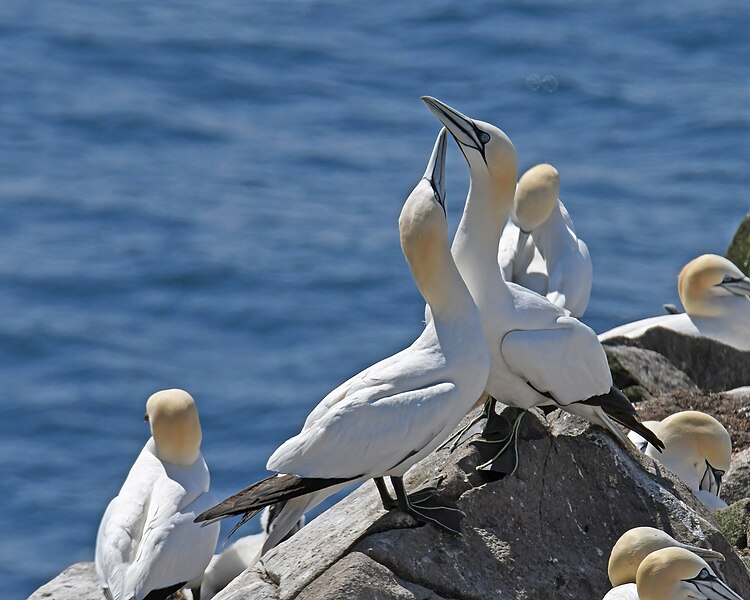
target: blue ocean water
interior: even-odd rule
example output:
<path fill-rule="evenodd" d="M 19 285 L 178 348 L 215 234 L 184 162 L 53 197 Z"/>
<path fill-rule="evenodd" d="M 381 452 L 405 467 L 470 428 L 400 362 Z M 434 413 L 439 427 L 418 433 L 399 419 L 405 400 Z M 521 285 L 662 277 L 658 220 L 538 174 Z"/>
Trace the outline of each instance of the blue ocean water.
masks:
<path fill-rule="evenodd" d="M 676 3 L 533 0 L 459 2 L 221 1 L 178 0 L 167 3 L 78 0 L 0 2 L 0 363 L 4 416 L 0 423 L 0 578 L 9 597 L 23 597 L 75 560 L 92 560 L 97 521 L 148 435 L 142 416 L 145 400 L 157 388 L 184 387 L 199 404 L 214 491 L 222 497 L 265 475 L 265 460 L 280 442 L 297 432 L 308 412 L 327 391 L 366 365 L 405 346 L 419 333 L 423 305 L 400 252 L 396 222 L 402 202 L 423 169 L 439 125 L 418 99 L 427 93 L 503 128 L 515 143 L 522 170 L 544 160 L 560 169 L 563 198 L 594 259 L 595 282 L 586 322 L 599 331 L 635 318 L 661 313 L 662 302 L 677 302 L 676 275 L 686 261 L 705 252 L 723 253 L 739 220 L 750 207 L 750 87 L 748 80 L 750 5 L 692 0 Z M 468 182 L 462 157 L 451 144 L 448 169 L 449 219 L 456 225 Z"/>

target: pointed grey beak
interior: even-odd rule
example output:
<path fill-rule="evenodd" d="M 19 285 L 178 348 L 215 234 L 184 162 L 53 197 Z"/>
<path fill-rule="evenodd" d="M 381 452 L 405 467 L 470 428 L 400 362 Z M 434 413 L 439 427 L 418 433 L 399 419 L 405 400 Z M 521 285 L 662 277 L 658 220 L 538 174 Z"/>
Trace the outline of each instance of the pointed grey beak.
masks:
<path fill-rule="evenodd" d="M 707 600 L 743 600 L 742 598 L 716 577 L 704 569 L 696 578 L 688 580 Z"/>
<path fill-rule="evenodd" d="M 433 97 L 427 96 L 420 97 L 425 103 L 431 112 L 438 118 L 453 136 L 460 146 L 476 149 L 481 154 L 486 163 L 484 147 L 489 140 L 489 134 L 480 130 L 476 125 L 473 120 L 456 110 Z"/>
<path fill-rule="evenodd" d="M 750 278 L 746 277 L 735 279 L 724 283 L 718 284 L 732 293 L 739 296 L 750 296 Z"/>
<path fill-rule="evenodd" d="M 687 544 L 683 544 L 679 546 L 699 556 L 707 561 L 719 561 L 721 562 L 726 561 L 724 555 L 717 551 L 707 549 Z"/>
<path fill-rule="evenodd" d="M 446 128 L 442 127 L 435 142 L 423 179 L 429 182 L 434 192 L 436 200 L 443 209 L 444 212 L 447 216 L 446 205 L 445 172 L 445 166 L 447 143 L 447 133 Z"/>

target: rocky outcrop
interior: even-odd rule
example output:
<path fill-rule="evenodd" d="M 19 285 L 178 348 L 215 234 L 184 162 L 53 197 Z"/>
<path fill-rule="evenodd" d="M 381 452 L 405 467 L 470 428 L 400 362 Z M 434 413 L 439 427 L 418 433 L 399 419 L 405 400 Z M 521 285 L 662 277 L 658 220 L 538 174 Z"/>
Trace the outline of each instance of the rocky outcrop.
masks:
<path fill-rule="evenodd" d="M 65 570 L 54 579 L 35 591 L 27 600 L 102 600 L 103 595 L 93 563 L 76 563 Z"/>
<path fill-rule="evenodd" d="M 746 275 L 750 275 L 750 212 L 744 218 L 737 230 L 727 251 L 726 257 L 739 267 Z"/>
<path fill-rule="evenodd" d="M 700 388 L 709 391 L 724 391 L 750 384 L 750 352 L 744 352 L 710 339 L 685 335 L 660 327 L 653 327 L 637 338 L 611 338 L 603 343 L 610 353 L 612 347 L 632 346 L 653 351 L 667 358 L 675 368 L 682 372 Z"/>

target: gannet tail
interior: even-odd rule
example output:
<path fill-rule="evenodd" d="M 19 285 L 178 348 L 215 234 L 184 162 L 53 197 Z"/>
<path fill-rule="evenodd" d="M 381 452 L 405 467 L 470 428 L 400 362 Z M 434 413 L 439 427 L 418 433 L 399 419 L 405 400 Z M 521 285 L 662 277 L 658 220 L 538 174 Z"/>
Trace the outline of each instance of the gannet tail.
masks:
<path fill-rule="evenodd" d="M 242 514 L 244 516 L 238 526 L 247 521 L 265 507 L 319 491 L 329 487 L 341 484 L 352 480 L 352 478 L 305 478 L 290 474 L 281 474 L 269 477 L 248 487 L 197 516 L 194 522 L 202 522 L 211 523 L 228 517 Z"/>
<path fill-rule="evenodd" d="M 649 429 L 641 422 L 635 409 L 627 397 L 616 387 L 612 386 L 607 394 L 592 397 L 582 402 L 581 404 L 598 407 L 611 419 L 629 429 L 636 432 L 640 435 L 660 451 L 664 448 L 663 442 Z M 618 430 L 620 439 L 625 436 Z M 612 429 L 608 425 L 607 429 Z"/>

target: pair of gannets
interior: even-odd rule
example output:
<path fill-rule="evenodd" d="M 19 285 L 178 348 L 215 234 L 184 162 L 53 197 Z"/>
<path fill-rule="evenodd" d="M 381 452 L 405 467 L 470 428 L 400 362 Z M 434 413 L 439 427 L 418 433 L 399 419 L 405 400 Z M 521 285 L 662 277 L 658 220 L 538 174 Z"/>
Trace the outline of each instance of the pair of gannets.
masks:
<path fill-rule="evenodd" d="M 721 553 L 679 542 L 661 530 L 649 527 L 639 527 L 630 530 L 621 536 L 613 547 L 608 564 L 608 576 L 613 587 L 602 600 L 675 600 L 704 599 L 743 600 L 717 578 L 705 560 L 723 561 L 725 557 Z"/>
<path fill-rule="evenodd" d="M 218 524 L 203 528 L 194 523 L 195 516 L 215 503 L 215 499 L 209 492 L 210 478 L 208 469 L 200 451 L 202 433 L 196 406 L 191 396 L 182 390 L 173 389 L 156 393 L 148 399 L 146 417 L 150 425 L 152 435 L 137 458 L 119 493 L 109 504 L 100 524 L 96 540 L 95 566 L 108 600 L 161 600 L 184 587 L 194 587 L 202 577 L 215 549 L 219 533 Z"/>
<path fill-rule="evenodd" d="M 511 215 L 503 230 L 498 249 L 498 260 L 506 281 L 511 281 L 542 295 L 574 317 L 579 318 L 585 313 L 590 297 L 593 275 L 592 264 L 586 244 L 577 237 L 571 218 L 559 197 L 560 181 L 558 171 L 550 164 L 539 164 L 528 170 L 519 180 L 516 188 Z"/>
<path fill-rule="evenodd" d="M 631 437 L 641 451 L 655 459 L 676 475 L 710 511 L 728 506 L 720 497 L 721 479 L 730 466 L 732 445 L 729 434 L 722 424 L 712 416 L 696 411 L 682 411 L 669 416 L 660 422 L 650 422 L 652 431 L 656 432 L 665 445 L 663 452 L 657 452 L 654 447 L 645 440 L 639 440 Z"/>
<path fill-rule="evenodd" d="M 503 278 L 497 258 L 501 229 L 512 206 L 516 189 L 517 163 L 515 148 L 506 134 L 492 124 L 470 118 L 432 97 L 422 97 L 428 107 L 452 134 L 467 161 L 470 177 L 470 185 L 463 214 L 452 245 L 452 253 L 460 273 L 478 307 L 491 359 L 491 369 L 485 389 L 492 398 L 523 409 L 539 406 L 560 407 L 606 428 L 623 444 L 631 445 L 613 420 L 640 433 L 656 446 L 662 445 L 657 437 L 641 424 L 631 403 L 613 384 L 605 352 L 593 331 L 545 297 Z M 485 436 L 486 441 L 505 444 L 507 436 L 496 441 Z M 493 460 L 482 466 L 494 470 Z M 515 422 L 511 436 L 518 430 Z"/>
<path fill-rule="evenodd" d="M 620 326 L 599 335 L 601 341 L 618 337 L 637 338 L 653 327 L 663 327 L 683 334 L 710 338 L 744 351 L 750 351 L 750 280 L 732 262 L 720 256 L 707 253 L 691 261 L 683 268 L 678 277 L 678 294 L 687 313 L 665 315 L 644 319 Z"/>
<path fill-rule="evenodd" d="M 417 340 L 408 348 L 369 367 L 328 394 L 309 415 L 301 432 L 281 445 L 268 460 L 267 469 L 278 473 L 249 487 L 198 517 L 198 521 L 212 521 L 243 513 L 239 526 L 265 506 L 284 503 L 263 548 L 263 553 L 278 544 L 303 514 L 327 497 L 349 485 L 374 477 L 385 509 L 399 508 L 422 522 L 431 522 L 452 532 L 459 529 L 461 511 L 439 499 L 434 488 L 423 489 L 407 497 L 402 478 L 408 469 L 439 447 L 482 394 L 487 379 L 490 363 L 477 308 L 455 265 L 448 242 L 444 187 L 446 131 L 440 130 L 424 176 L 406 200 L 399 221 L 400 243 L 415 281 L 434 316 Z M 390 476 L 397 499 L 392 500 L 384 479 Z"/>

